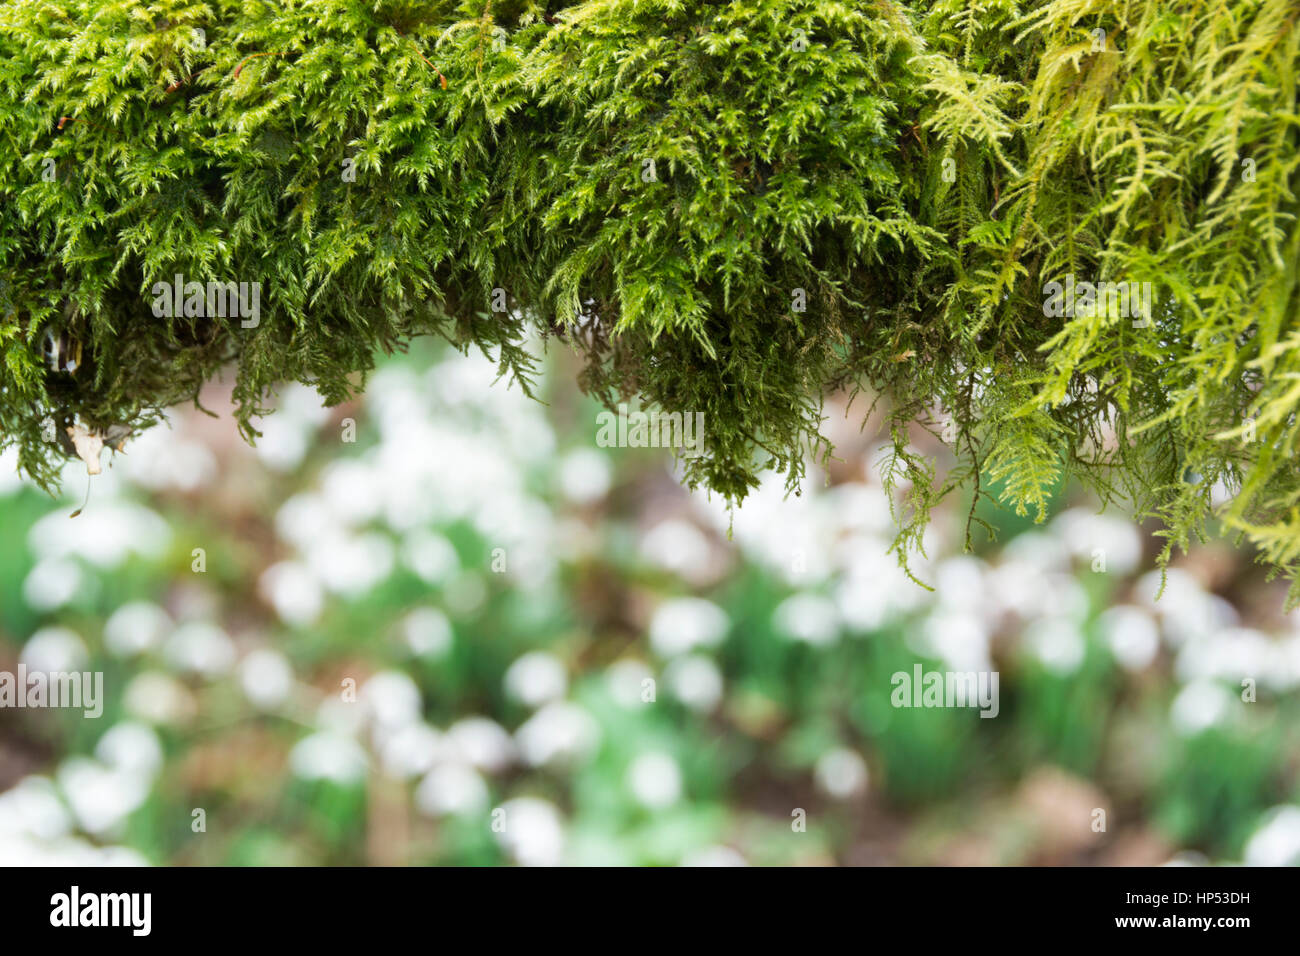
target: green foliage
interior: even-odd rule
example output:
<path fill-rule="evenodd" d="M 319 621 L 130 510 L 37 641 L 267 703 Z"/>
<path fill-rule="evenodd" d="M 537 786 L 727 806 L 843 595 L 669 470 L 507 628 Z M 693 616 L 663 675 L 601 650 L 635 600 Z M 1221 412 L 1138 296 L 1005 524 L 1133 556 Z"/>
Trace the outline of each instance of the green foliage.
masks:
<path fill-rule="evenodd" d="M 806 456 L 830 454 L 819 428 L 825 389 L 866 386 L 890 398 L 899 479 L 913 483 L 899 549 L 904 561 L 936 499 L 963 484 L 1039 516 L 1062 478 L 1077 478 L 1163 522 L 1170 552 L 1205 533 L 1217 484 L 1229 493 L 1217 517 L 1258 544 L 1264 559 L 1293 573 L 1300 557 L 1300 329 L 1295 324 L 1300 233 L 1295 227 L 1300 37 L 1291 0 L 1061 0 L 1033 5 L 1004 0 L 847 4 L 817 0 L 600 0 L 579 4 L 317 1 L 184 3 L 21 0 L 0 8 L 0 345 L 0 443 L 18 445 L 22 469 L 49 487 L 60 455 L 46 424 L 144 428 L 231 362 L 246 435 L 277 382 L 302 380 L 336 403 L 361 387 L 376 355 L 428 333 L 491 352 L 505 374 L 529 386 L 528 332 L 560 333 L 586 357 L 583 386 L 609 406 L 636 393 L 651 405 L 706 414 L 707 455 L 685 461 L 686 480 L 740 499 L 770 467 L 798 486 Z M 263 283 L 260 323 L 153 315 L 151 288 L 174 277 Z M 1044 284 L 1065 279 L 1153 283 L 1151 321 L 1137 324 L 1114 308 L 1045 315 Z M 907 423 L 942 412 L 960 425 L 952 481 L 908 449 Z M 40 351 L 50 329 L 83 344 L 83 364 L 74 375 L 49 370 Z"/>

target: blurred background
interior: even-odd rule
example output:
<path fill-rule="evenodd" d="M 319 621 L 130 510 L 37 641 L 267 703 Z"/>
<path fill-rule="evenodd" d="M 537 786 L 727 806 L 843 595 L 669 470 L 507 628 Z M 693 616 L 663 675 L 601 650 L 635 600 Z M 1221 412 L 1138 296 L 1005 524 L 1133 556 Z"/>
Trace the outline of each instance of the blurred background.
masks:
<path fill-rule="evenodd" d="M 837 456 L 789 498 L 777 479 L 737 509 L 679 486 L 667 451 L 596 447 L 598 407 L 577 392 L 567 350 L 550 344 L 537 403 L 497 378 L 493 362 L 426 344 L 384 361 L 357 402 L 326 410 L 308 388 L 286 387 L 255 448 L 243 444 L 229 415 L 229 383 L 212 385 L 202 404 L 131 442 L 94 481 L 85 511 L 70 521 L 86 492 L 85 464 L 69 462 L 61 501 L 19 481 L 12 454 L 0 459 L 0 669 L 102 671 L 105 711 L 0 709 L 0 864 L 373 865 L 961 865 L 1292 864 L 1300 862 L 1300 614 L 1283 614 L 1284 583 L 1267 581 L 1248 555 L 1218 540 L 1177 561 L 1162 586 L 1150 530 L 1063 487 L 1045 524 L 980 506 L 999 538 L 962 553 L 968 499 L 954 497 L 936 516 L 913 584 L 889 552 L 895 526 L 879 469 L 887 464 L 865 401 L 828 400 L 826 430 Z M 976 709 L 894 709 L 892 673 L 928 669 L 1000 672 L 999 716 L 983 720 Z M 945 461 L 944 445 L 917 428 L 915 446 Z"/>

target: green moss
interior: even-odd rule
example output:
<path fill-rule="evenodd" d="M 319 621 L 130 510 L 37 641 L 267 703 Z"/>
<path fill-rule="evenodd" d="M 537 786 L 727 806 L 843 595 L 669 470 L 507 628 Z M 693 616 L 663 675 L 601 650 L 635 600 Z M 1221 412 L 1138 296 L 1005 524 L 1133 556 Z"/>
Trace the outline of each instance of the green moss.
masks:
<path fill-rule="evenodd" d="M 507 375 L 528 383 L 527 333 L 560 329 L 586 360 L 583 385 L 607 405 L 634 394 L 669 410 L 705 413 L 708 454 L 685 461 L 686 477 L 738 500 L 771 467 L 797 486 L 805 459 L 831 451 L 819 434 L 822 395 L 833 386 L 871 387 L 890 398 L 898 470 L 914 484 L 898 549 L 905 558 L 935 500 L 963 483 L 1037 517 L 1062 479 L 1077 478 L 1164 521 L 1171 551 L 1203 533 L 1216 483 L 1233 493 L 1219 517 L 1259 545 L 1263 559 L 1292 572 L 1300 555 L 1300 477 L 1296 466 L 1300 365 L 1297 301 L 1297 16 L 1289 0 L 1016 3 L 607 0 L 582 4 L 349 2 L 18 2 L 0 7 L 0 347 L 0 443 L 18 445 L 21 467 L 48 488 L 64 449 L 47 439 L 70 425 L 146 427 L 230 362 L 245 433 L 277 382 L 306 381 L 335 403 L 362 386 L 376 355 L 428 333 L 491 352 Z M 154 314 L 154 284 L 186 280 L 261 283 L 258 322 Z M 1046 282 L 1150 282 L 1155 296 L 1148 322 L 1111 309 L 1057 316 L 1044 307 Z M 931 463 L 908 452 L 905 424 L 938 408 L 958 422 L 953 479 L 937 485 Z M 52 371 L 40 352 L 50 330 L 83 349 L 76 374 Z"/>

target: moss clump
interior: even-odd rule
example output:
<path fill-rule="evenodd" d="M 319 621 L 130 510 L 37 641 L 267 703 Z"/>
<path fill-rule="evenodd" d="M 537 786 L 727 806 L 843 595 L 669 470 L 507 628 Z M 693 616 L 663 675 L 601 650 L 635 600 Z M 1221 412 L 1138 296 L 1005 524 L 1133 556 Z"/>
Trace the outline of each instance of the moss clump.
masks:
<path fill-rule="evenodd" d="M 1203 533 L 1218 484 L 1231 496 L 1218 515 L 1259 544 L 1264 560 L 1292 571 L 1300 554 L 1300 478 L 1296 464 L 1300 331 L 1297 327 L 1297 14 L 1289 0 L 1137 0 L 888 2 L 603 0 L 581 4 L 348 2 L 19 2 L 0 7 L 0 342 L 0 442 L 19 445 L 21 467 L 48 486 L 60 453 L 48 426 L 145 427 L 230 362 L 245 431 L 276 382 L 302 380 L 337 402 L 357 388 L 377 353 L 427 333 L 488 350 L 527 387 L 526 333 L 560 331 L 587 359 L 583 385 L 609 405 L 633 393 L 669 410 L 705 413 L 708 454 L 686 461 L 687 479 L 740 499 L 767 467 L 798 483 L 805 455 L 829 452 L 817 430 L 827 387 L 868 386 L 890 396 L 897 460 L 891 476 L 914 482 L 899 551 L 915 546 L 930 507 L 948 490 L 989 476 L 1014 508 L 1041 513 L 1050 488 L 1069 474 L 1164 521 L 1170 549 Z M 256 322 L 156 308 L 157 286 L 183 280 L 261 284 Z M 906 444 L 904 422 L 950 418 L 958 468 L 941 488 Z M 1051 285 L 1154 290 L 1147 311 L 1115 296 L 1044 305 Z M 41 350 L 49 334 L 79 342 L 84 360 L 74 374 L 53 370 Z"/>

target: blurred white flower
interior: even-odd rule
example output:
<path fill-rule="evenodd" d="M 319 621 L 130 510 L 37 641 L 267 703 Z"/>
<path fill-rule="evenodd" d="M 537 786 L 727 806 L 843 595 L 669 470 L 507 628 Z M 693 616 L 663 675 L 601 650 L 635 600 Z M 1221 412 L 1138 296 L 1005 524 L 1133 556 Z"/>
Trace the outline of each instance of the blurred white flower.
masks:
<path fill-rule="evenodd" d="M 499 772 L 509 766 L 515 759 L 515 745 L 509 734 L 496 722 L 484 717 L 467 717 L 456 722 L 446 731 L 446 744 L 449 751 L 476 768 L 489 772 Z"/>
<path fill-rule="evenodd" d="M 18 658 L 29 672 L 39 672 L 50 673 L 80 671 L 87 665 L 89 658 L 87 647 L 79 635 L 67 628 L 61 627 L 47 627 L 39 630 L 26 642 Z"/>
<path fill-rule="evenodd" d="M 510 665 L 504 677 L 505 692 L 511 697 L 527 706 L 535 708 L 543 704 L 563 697 L 567 691 L 568 681 L 564 663 L 552 653 L 541 651 L 533 651 L 523 655 Z"/>
<path fill-rule="evenodd" d="M 402 623 L 402 628 L 406 644 L 415 655 L 422 657 L 439 657 L 446 653 L 451 647 L 453 639 L 453 630 L 445 614 L 436 608 L 430 607 L 420 607 L 407 614 Z"/>
<path fill-rule="evenodd" d="M 578 761 L 589 755 L 599 742 L 600 726 L 582 707 L 566 702 L 558 701 L 546 705 L 516 730 L 515 740 L 526 762 L 533 767 L 563 762 Z"/>
<path fill-rule="evenodd" d="M 830 600 L 818 595 L 804 593 L 791 596 L 778 605 L 773 614 L 773 623 L 777 632 L 794 640 L 817 646 L 825 646 L 835 643 L 839 636 L 839 622 L 835 606 Z"/>
<path fill-rule="evenodd" d="M 152 650 L 160 646 L 173 623 L 166 611 L 155 603 L 144 601 L 134 601 L 121 606 L 109 617 L 104 626 L 104 640 L 106 648 L 116 656 L 126 657 Z"/>
<path fill-rule="evenodd" d="M 460 565 L 459 558 L 453 546 L 444 536 L 423 528 L 416 528 L 407 533 L 403 541 L 401 555 L 403 563 L 426 583 L 436 585 L 444 583 L 459 571 Z"/>
<path fill-rule="evenodd" d="M 659 522 L 641 539 L 640 548 L 642 556 L 652 565 L 678 575 L 689 583 L 697 585 L 703 584 L 713 579 L 717 570 L 712 559 L 712 550 L 708 537 L 692 522 L 680 519 L 671 519 Z"/>
<path fill-rule="evenodd" d="M 240 663 L 240 683 L 246 697 L 258 709 L 268 711 L 276 710 L 288 700 L 294 686 L 294 674 L 289 661 L 282 653 L 266 648 L 259 648 L 248 654 Z"/>
<path fill-rule="evenodd" d="M 322 494 L 314 491 L 305 491 L 294 495 L 283 502 L 276 513 L 275 522 L 276 532 L 281 538 L 301 551 L 306 549 L 317 537 L 323 528 L 328 528 L 336 521 L 328 502 Z"/>
<path fill-rule="evenodd" d="M 138 719 L 157 724 L 180 724 L 192 718 L 197 711 L 197 705 L 190 691 L 182 684 L 169 675 L 156 671 L 144 671 L 133 677 L 124 692 L 123 701 L 126 713 Z"/>
<path fill-rule="evenodd" d="M 607 494 L 612 482 L 612 468 L 607 456 L 591 448 L 578 448 L 565 455 L 560 464 L 559 471 L 560 488 L 566 499 L 576 504 L 585 505 L 599 500 Z"/>
<path fill-rule="evenodd" d="M 1285 805 L 1274 808 L 1265 815 L 1262 824 L 1249 839 L 1244 850 L 1244 863 L 1249 866 L 1283 867 L 1300 865 L 1300 806 Z"/>
<path fill-rule="evenodd" d="M 865 761 L 857 752 L 843 747 L 833 749 L 823 754 L 818 760 L 814 769 L 814 778 L 818 787 L 825 793 L 836 799 L 847 799 L 865 792 L 868 782 L 868 771 Z"/>
<path fill-rule="evenodd" d="M 662 810 L 676 803 L 681 798 L 682 786 L 681 772 L 677 763 L 670 755 L 659 752 L 638 755 L 627 770 L 626 785 L 638 803 L 650 810 Z"/>
<path fill-rule="evenodd" d="M 504 812 L 504 827 L 494 832 L 498 840 L 517 862 L 525 866 L 554 866 L 561 863 L 565 844 L 564 826 L 559 811 L 550 802 L 532 797 L 523 797 L 507 801 L 501 808 Z"/>
<path fill-rule="evenodd" d="M 102 835 L 119 827 L 129 815 L 145 801 L 150 788 L 149 778 L 135 771 L 110 768 L 93 759 L 78 756 L 66 759 L 57 770 L 58 785 L 81 828 L 89 834 Z"/>
<path fill-rule="evenodd" d="M 364 525 L 379 516 L 383 502 L 377 489 L 383 478 L 365 462 L 354 458 L 339 458 L 326 465 L 320 478 L 322 493 L 331 513 L 331 524 L 336 525 L 340 522 L 352 526 Z"/>
<path fill-rule="evenodd" d="M 668 688 L 686 707 L 698 713 L 707 713 L 713 710 L 722 699 L 724 687 L 723 677 L 718 667 L 712 660 L 701 655 L 687 655 L 675 659 L 666 666 L 664 675 Z"/>
<path fill-rule="evenodd" d="M 166 521 L 152 510 L 130 502 L 116 500 L 98 501 L 71 522 L 60 508 L 38 520 L 30 530 L 27 540 L 32 551 L 39 559 L 79 557 L 103 569 L 114 569 L 132 554 L 151 559 L 161 557 L 170 540 L 171 532 Z"/>
<path fill-rule="evenodd" d="M 408 779 L 426 773 L 439 757 L 442 749 L 442 736 L 435 728 L 423 723 L 414 723 L 402 727 L 384 739 L 381 745 L 381 760 L 386 773 L 401 779 Z"/>
<path fill-rule="evenodd" d="M 52 781 L 45 777 L 33 776 L 22 779 L 11 789 L 0 794 L 0 846 L 19 834 L 26 834 L 44 841 L 52 840 L 68 833 L 72 825 L 72 820 Z"/>
<path fill-rule="evenodd" d="M 176 671 L 212 678 L 223 675 L 230 671 L 235 661 L 236 653 L 233 642 L 225 631 L 214 623 L 207 621 L 195 621 L 180 625 L 165 642 L 163 656 Z"/>
<path fill-rule="evenodd" d="M 1192 736 L 1225 721 L 1234 698 L 1224 687 L 1211 681 L 1196 681 L 1187 685 L 1178 693 L 1171 707 L 1171 721 L 1175 730 L 1186 736 Z"/>
<path fill-rule="evenodd" d="M 1113 515 L 1095 513 L 1085 508 L 1073 508 L 1065 511 L 1052 520 L 1050 527 L 1061 539 L 1072 555 L 1092 566 L 1094 562 L 1104 561 L 1105 573 L 1128 574 L 1138 566 L 1142 553 L 1142 536 L 1140 530 L 1129 520 Z"/>
<path fill-rule="evenodd" d="M 163 765 L 164 756 L 161 743 L 155 731 L 147 724 L 131 721 L 117 723 L 101 737 L 95 748 L 95 756 L 108 767 L 150 780 L 155 777 Z"/>
<path fill-rule="evenodd" d="M 1076 621 L 1063 618 L 1043 618 L 1030 623 L 1024 631 L 1023 640 L 1027 649 L 1039 660 L 1048 671 L 1058 675 L 1068 675 L 1076 671 L 1083 662 L 1086 651 L 1086 641 Z"/>
<path fill-rule="evenodd" d="M 324 593 L 320 583 L 307 567 L 297 561 L 283 561 L 268 567 L 259 578 L 258 587 L 263 598 L 274 607 L 277 614 L 285 623 L 296 626 L 310 625 L 319 617 L 324 601 Z"/>
<path fill-rule="evenodd" d="M 1098 625 L 1100 631 L 1118 662 L 1128 671 L 1143 671 L 1153 662 L 1159 650 L 1159 631 L 1155 622 L 1148 613 L 1139 608 L 1129 605 L 1120 605 L 1108 609 L 1100 615 Z"/>
<path fill-rule="evenodd" d="M 345 785 L 363 781 L 367 771 L 367 757 L 363 749 L 350 737 L 328 731 L 321 731 L 299 740 L 292 749 L 289 756 L 289 765 L 294 775 L 305 780 L 326 780 Z"/>
<path fill-rule="evenodd" d="M 392 730 L 417 722 L 421 719 L 422 705 L 422 696 L 418 687 L 409 675 L 400 671 L 388 670 L 375 673 L 360 688 L 358 700 L 379 727 L 384 730 Z"/>
<path fill-rule="evenodd" d="M 939 658 L 956 671 L 986 671 L 992 668 L 989 651 L 990 635 L 987 624 L 979 617 L 945 608 L 940 608 L 920 622 L 920 626 L 907 632 L 906 645 L 919 655 Z"/>
<path fill-rule="evenodd" d="M 53 611 L 69 603 L 85 587 L 86 579 L 80 566 L 74 561 L 61 558 L 47 558 L 36 563 L 23 581 L 23 597 L 28 606 L 37 611 Z"/>
<path fill-rule="evenodd" d="M 331 592 L 353 598 L 366 593 L 389 576 L 395 564 L 395 548 L 389 538 L 375 531 L 353 536 L 324 530 L 304 551 L 304 557 L 313 574 Z"/>
<path fill-rule="evenodd" d="M 465 814 L 477 811 L 486 805 L 488 798 L 488 789 L 481 776 L 471 767 L 457 763 L 441 763 L 433 767 L 417 787 L 415 795 L 416 806 L 424 813 L 431 816 L 439 816 L 449 814 Z"/>
<path fill-rule="evenodd" d="M 650 641 L 655 650 L 665 658 L 688 652 L 698 647 L 712 647 L 722 642 L 729 627 L 728 617 L 720 607 L 706 600 L 688 597 L 667 600 L 656 609 L 650 625 Z"/>
<path fill-rule="evenodd" d="M 605 674 L 606 685 L 613 699 L 623 707 L 635 707 L 650 702 L 645 700 L 646 690 L 654 687 L 653 683 L 647 685 L 646 681 L 654 681 L 654 674 L 644 662 L 635 659 L 625 658 L 610 665 Z"/>

